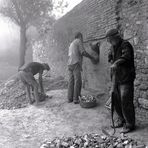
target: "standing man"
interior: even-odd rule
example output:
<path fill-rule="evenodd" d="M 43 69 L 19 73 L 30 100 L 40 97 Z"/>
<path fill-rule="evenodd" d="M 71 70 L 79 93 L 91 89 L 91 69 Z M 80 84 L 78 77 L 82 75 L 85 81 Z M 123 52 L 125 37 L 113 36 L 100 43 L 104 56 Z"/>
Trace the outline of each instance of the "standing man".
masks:
<path fill-rule="evenodd" d="M 31 62 L 26 65 L 22 66 L 19 70 L 19 74 L 18 75 L 20 80 L 22 81 L 26 88 L 26 95 L 30 102 L 30 104 L 33 104 L 34 100 L 31 99 L 30 89 L 32 88 L 35 101 L 37 105 L 40 100 L 38 90 L 39 87 L 41 92 L 41 93 L 44 97 L 44 90 L 42 82 L 42 75 L 44 70 L 45 70 L 49 71 L 50 69 L 49 65 L 45 63 L 42 64 L 37 62 Z M 39 85 L 37 82 L 34 77 L 34 75 L 37 75 L 35 74 L 39 74 L 39 79 L 38 77 L 39 83 Z"/>
<path fill-rule="evenodd" d="M 81 96 L 81 91 L 82 81 L 81 74 L 82 68 L 82 64 L 83 56 L 84 56 L 90 59 L 95 63 L 95 59 L 90 55 L 86 52 L 83 46 L 83 37 L 82 33 L 79 32 L 75 34 L 75 38 L 70 45 L 69 50 L 68 57 L 69 55 L 68 66 L 69 77 L 68 94 L 68 102 L 75 102 L 73 103 L 78 104 L 79 102 L 79 96 Z"/>
<path fill-rule="evenodd" d="M 112 91 L 114 92 L 115 96 L 113 97 L 114 101 L 113 100 L 114 107 L 119 117 L 119 122 L 115 124 L 115 128 L 123 127 L 123 129 L 120 133 L 127 133 L 134 130 L 135 128 L 135 113 L 133 101 L 134 95 L 134 83 L 135 75 L 134 56 L 134 51 L 132 46 L 129 42 L 122 39 L 117 29 L 111 29 L 106 33 L 107 40 L 112 46 L 109 53 L 108 60 L 111 64 L 111 75 L 113 86 Z M 115 78 L 115 81 L 113 81 L 113 78 Z"/>

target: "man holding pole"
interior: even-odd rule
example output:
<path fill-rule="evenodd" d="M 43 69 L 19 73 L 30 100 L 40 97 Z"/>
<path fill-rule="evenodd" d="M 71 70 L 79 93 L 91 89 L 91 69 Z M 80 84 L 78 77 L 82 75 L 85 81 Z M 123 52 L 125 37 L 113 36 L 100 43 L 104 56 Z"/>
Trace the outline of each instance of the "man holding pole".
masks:
<path fill-rule="evenodd" d="M 112 46 L 109 53 L 108 60 L 111 64 L 111 77 L 113 85 L 112 90 L 113 94 L 114 92 L 113 102 L 112 102 L 114 106 L 113 106 L 119 117 L 119 122 L 115 124 L 115 128 L 123 127 L 122 133 L 127 133 L 133 131 L 135 128 L 135 113 L 133 101 L 134 95 L 134 83 L 135 75 L 134 56 L 134 51 L 132 46 L 129 42 L 122 39 L 117 29 L 111 29 L 106 33 L 107 40 Z"/>

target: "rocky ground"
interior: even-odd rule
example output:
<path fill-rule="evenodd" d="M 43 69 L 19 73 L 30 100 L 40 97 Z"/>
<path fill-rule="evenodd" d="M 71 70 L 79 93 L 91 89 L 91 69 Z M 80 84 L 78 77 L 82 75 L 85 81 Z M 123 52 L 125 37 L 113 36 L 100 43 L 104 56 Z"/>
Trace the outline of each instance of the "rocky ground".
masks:
<path fill-rule="evenodd" d="M 76 105 L 72 103 L 67 103 L 66 94 L 67 96 L 67 82 L 61 77 L 51 79 L 53 78 L 46 78 L 44 82 L 48 95 L 53 97 L 41 102 L 39 106 L 29 105 L 26 99 L 24 94 L 23 87 L 20 82 L 14 83 L 10 80 L 9 83 L 1 84 L 1 89 L 0 102 L 0 147 L 5 148 L 37 148 L 41 146 L 45 141 L 52 141 L 56 137 L 67 137 L 77 135 L 82 135 L 94 133 L 101 135 L 102 133 L 102 127 L 106 129 L 110 133 L 114 132 L 110 127 L 110 113 L 104 106 L 107 99 L 108 99 L 106 95 L 101 92 L 93 93 L 97 98 L 98 105 L 94 108 L 90 109 L 85 109 L 80 107 L 80 105 Z M 137 141 L 141 141 L 148 145 L 148 113 L 143 109 L 136 108 L 137 130 L 127 135 Z M 118 129 L 115 136 L 120 136 L 119 132 L 122 129 Z M 83 94 L 87 94 L 91 92 L 83 90 Z"/>
<path fill-rule="evenodd" d="M 29 100 L 26 99 L 25 90 L 24 86 L 23 85 L 20 81 L 16 81 L 16 75 L 15 75 L 12 77 L 7 81 L 3 83 L 1 83 L 0 88 L 0 109 L 14 109 L 21 108 L 25 107 L 29 105 Z M 45 77 L 44 76 L 43 84 L 45 88 L 46 91 L 58 89 L 62 89 L 67 88 L 67 81 L 61 76 L 55 78 Z"/>

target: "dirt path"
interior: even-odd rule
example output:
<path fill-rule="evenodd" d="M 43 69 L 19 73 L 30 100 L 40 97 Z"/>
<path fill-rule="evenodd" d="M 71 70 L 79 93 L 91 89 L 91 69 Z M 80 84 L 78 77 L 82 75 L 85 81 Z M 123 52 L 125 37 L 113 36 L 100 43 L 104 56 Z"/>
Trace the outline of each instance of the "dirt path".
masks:
<path fill-rule="evenodd" d="M 66 102 L 66 90 L 55 90 L 48 92 L 48 95 L 52 95 L 53 98 L 44 102 L 37 107 L 35 106 L 30 106 L 26 108 L 19 109 L 13 110 L 0 110 L 0 148 L 38 148 L 41 144 L 41 143 L 45 141 L 53 138 L 57 136 L 71 136 L 75 134 L 79 134 L 79 135 L 87 133 L 101 133 L 101 129 L 102 125 L 109 127 L 110 123 L 108 112 L 103 106 L 102 104 L 99 104 L 98 107 L 91 109 L 83 109 L 78 105 L 71 103 L 70 104 Z M 137 139 L 143 139 L 148 145 L 148 128 L 146 125 L 129 135 Z"/>

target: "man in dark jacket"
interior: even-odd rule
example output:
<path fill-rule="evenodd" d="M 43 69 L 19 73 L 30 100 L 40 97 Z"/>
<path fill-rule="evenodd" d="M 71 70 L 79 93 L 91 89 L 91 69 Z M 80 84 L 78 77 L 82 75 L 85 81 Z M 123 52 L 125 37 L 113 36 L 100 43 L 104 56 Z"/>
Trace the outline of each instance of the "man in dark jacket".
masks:
<path fill-rule="evenodd" d="M 135 129 L 135 113 L 133 101 L 134 93 L 134 83 L 135 75 L 134 56 L 134 51 L 132 46 L 129 42 L 122 39 L 117 29 L 111 29 L 106 33 L 107 40 L 112 46 L 109 53 L 108 58 L 108 60 L 111 64 L 111 77 L 113 85 L 112 92 L 113 90 L 115 95 L 114 98 L 114 108 L 118 115 L 120 120 L 119 121 L 115 126 L 116 128 L 121 127 L 123 127 L 122 133 L 127 133 Z M 113 77 L 115 78 L 113 83 Z"/>
<path fill-rule="evenodd" d="M 35 101 L 36 101 L 36 103 L 37 105 L 40 99 L 39 98 L 38 88 L 40 88 L 41 93 L 44 97 L 45 96 L 44 91 L 43 85 L 42 82 L 42 75 L 44 70 L 45 70 L 49 71 L 50 69 L 49 65 L 45 63 L 31 62 L 26 65 L 22 66 L 19 70 L 19 72 L 18 76 L 21 81 L 22 81 L 26 88 L 26 94 L 28 99 L 29 99 L 31 105 L 34 101 L 34 100 L 31 99 L 30 89 L 32 88 Z M 35 74 L 39 74 L 39 85 L 37 82 L 34 77 L 34 75 L 37 75 Z"/>

